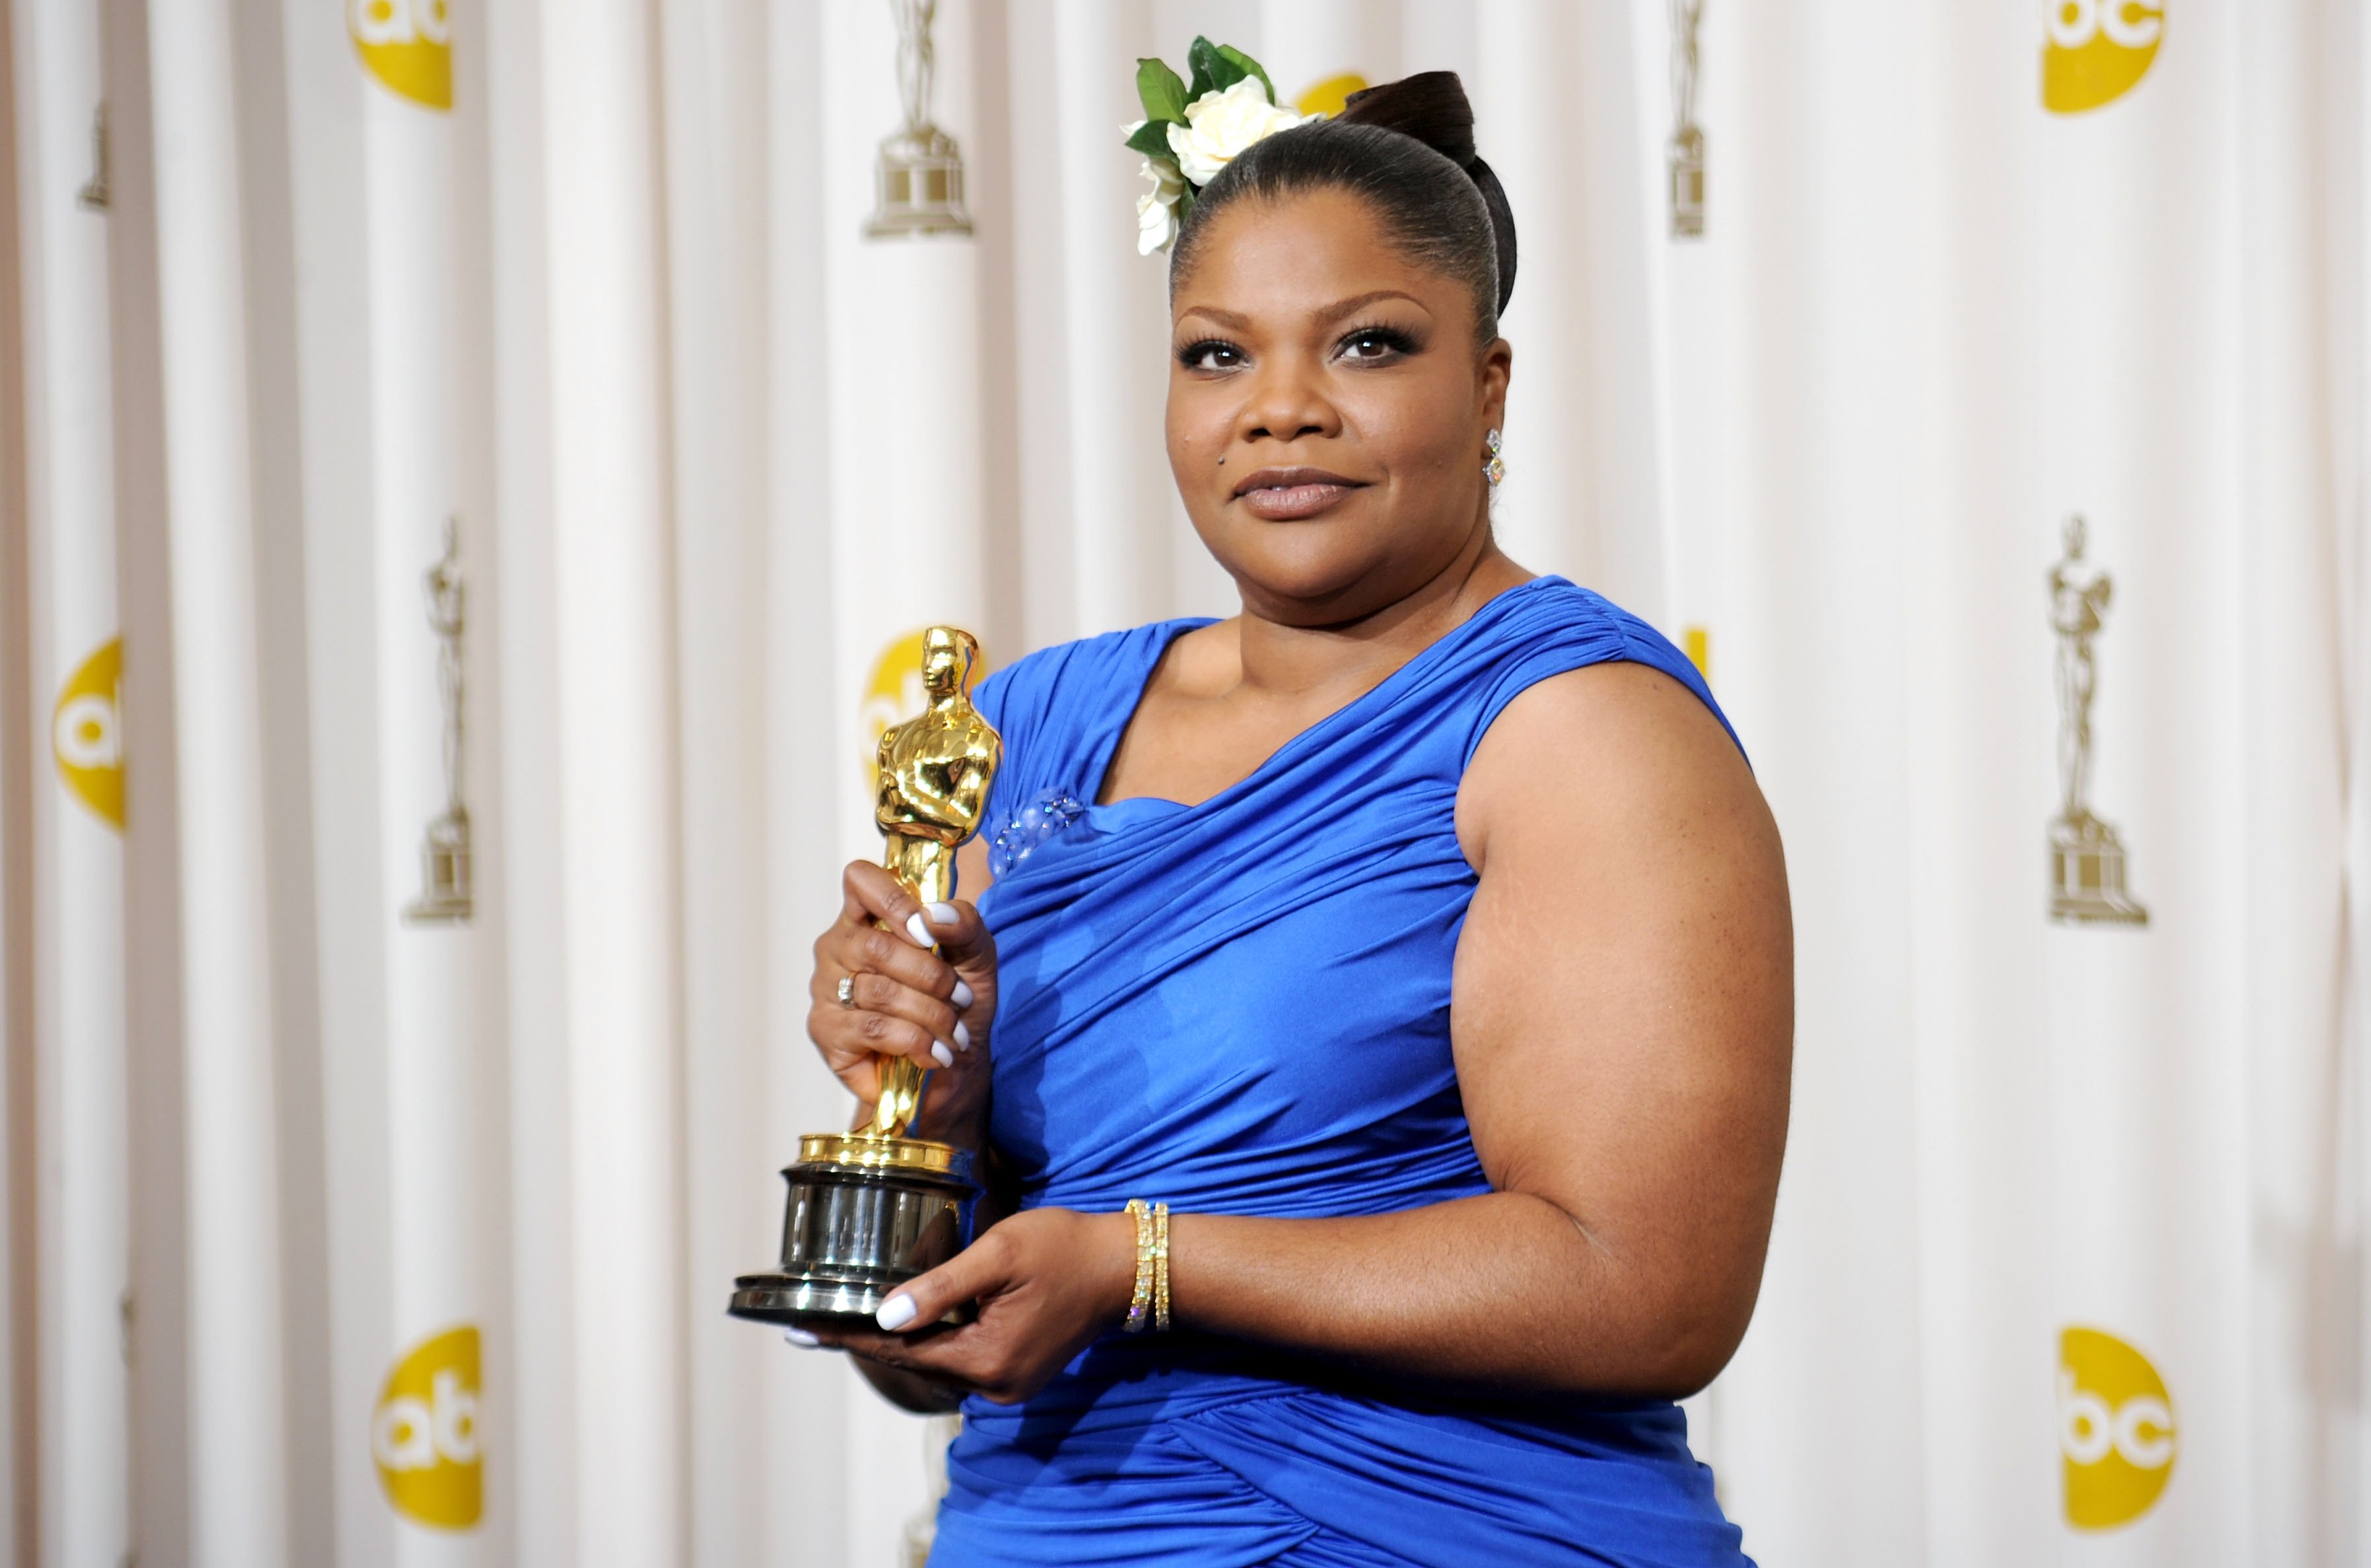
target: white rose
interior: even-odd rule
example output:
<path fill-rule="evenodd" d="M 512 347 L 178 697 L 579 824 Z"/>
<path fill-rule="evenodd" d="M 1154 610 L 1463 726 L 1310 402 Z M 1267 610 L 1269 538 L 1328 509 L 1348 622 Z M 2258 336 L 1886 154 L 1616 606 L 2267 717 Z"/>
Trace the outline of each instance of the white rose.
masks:
<path fill-rule="evenodd" d="M 1169 242 L 1178 237 L 1178 197 L 1186 193 L 1186 179 L 1170 159 L 1146 159 L 1137 171 L 1152 182 L 1152 189 L 1136 198 L 1136 255 L 1144 256 L 1169 249 Z"/>
<path fill-rule="evenodd" d="M 1139 196 L 1137 206 L 1139 225 L 1138 248 L 1140 256 L 1166 249 L 1174 239 L 1178 231 L 1177 204 L 1186 186 L 1176 166 L 1166 160 L 1147 159 L 1141 165 L 1140 173 L 1153 183 L 1153 189 Z"/>
<path fill-rule="evenodd" d="M 1260 79 L 1248 76 L 1228 88 L 1207 93 L 1186 109 L 1187 126 L 1168 125 L 1166 134 L 1185 178 L 1197 187 L 1207 185 L 1229 162 L 1257 141 L 1302 122 L 1303 116 L 1270 103 Z"/>

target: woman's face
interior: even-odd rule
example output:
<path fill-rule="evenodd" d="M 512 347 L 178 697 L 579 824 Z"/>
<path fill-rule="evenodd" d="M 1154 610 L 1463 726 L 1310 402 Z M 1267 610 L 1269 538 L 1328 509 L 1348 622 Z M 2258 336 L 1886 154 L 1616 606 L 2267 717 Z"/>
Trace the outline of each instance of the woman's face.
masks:
<path fill-rule="evenodd" d="M 1239 585 L 1251 613 L 1292 625 L 1330 625 L 1361 617 L 1405 598 L 1450 567 L 1488 525 L 1485 438 L 1502 420 L 1511 352 L 1503 339 L 1477 351 L 1473 298 L 1463 283 L 1409 262 L 1387 238 L 1366 202 L 1329 189 L 1270 202 L 1246 198 L 1217 215 L 1174 293 L 1166 438 L 1174 474 L 1197 533 Z"/>

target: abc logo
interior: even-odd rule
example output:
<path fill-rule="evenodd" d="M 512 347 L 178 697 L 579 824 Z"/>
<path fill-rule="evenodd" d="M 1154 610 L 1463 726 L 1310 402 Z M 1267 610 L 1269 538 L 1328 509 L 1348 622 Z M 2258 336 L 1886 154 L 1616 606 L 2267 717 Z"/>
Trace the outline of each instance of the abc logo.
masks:
<path fill-rule="evenodd" d="M 869 676 L 859 717 L 864 737 L 862 757 L 868 796 L 874 786 L 874 773 L 882 734 L 891 726 L 921 712 L 929 699 L 921 673 L 926 628 L 918 628 L 891 641 L 876 659 Z M 989 666 L 984 651 L 974 664 L 974 686 L 988 674 Z"/>
<path fill-rule="evenodd" d="M 2046 109 L 2054 113 L 2074 114 L 2099 108 L 2126 94 L 2147 73 L 2157 55 L 2164 29 L 2164 0 L 2046 0 L 2041 98 Z"/>
<path fill-rule="evenodd" d="M 1336 117 L 1345 111 L 1349 95 L 1367 89 L 1370 85 L 1363 76 L 1356 73 L 1345 73 L 1321 80 L 1302 92 L 1294 101 L 1294 107 L 1303 115 L 1322 114 Z"/>
<path fill-rule="evenodd" d="M 124 824 L 124 783 L 118 698 L 121 665 L 121 640 L 114 638 L 94 651 L 66 682 L 60 694 L 52 719 L 52 742 L 62 780 L 91 811 L 120 830 Z"/>
<path fill-rule="evenodd" d="M 2098 1330 L 2070 1326 L 2061 1335 L 2057 1407 L 2066 1520 L 2076 1528 L 2095 1530 L 2123 1526 L 2141 1516 L 2156 1503 L 2170 1478 L 2177 1452 L 2177 1429 L 2169 1394 L 2156 1369 L 2141 1353 L 2120 1338 Z"/>
<path fill-rule="evenodd" d="M 477 1327 L 465 1325 L 434 1336 L 411 1350 L 389 1373 L 372 1419 L 372 1449 L 383 1488 L 398 1513 L 417 1523 L 445 1528 L 465 1528 L 478 1524 L 482 1511 L 482 1470 L 479 1426 L 480 1338 Z"/>
<path fill-rule="evenodd" d="M 347 0 L 349 31 L 365 65 L 382 84 L 407 99 L 432 109 L 447 110 L 452 106 L 449 0 Z"/>

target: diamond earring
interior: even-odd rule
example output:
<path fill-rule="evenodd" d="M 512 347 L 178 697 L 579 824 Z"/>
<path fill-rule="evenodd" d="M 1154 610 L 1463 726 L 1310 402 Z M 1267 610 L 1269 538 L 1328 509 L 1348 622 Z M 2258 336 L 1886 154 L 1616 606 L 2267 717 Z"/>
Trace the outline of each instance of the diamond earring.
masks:
<path fill-rule="evenodd" d="M 1487 484 L 1494 489 L 1504 480 L 1506 469 L 1501 455 L 1503 443 L 1500 431 L 1493 427 L 1486 436 L 1486 455 L 1483 469 Z"/>

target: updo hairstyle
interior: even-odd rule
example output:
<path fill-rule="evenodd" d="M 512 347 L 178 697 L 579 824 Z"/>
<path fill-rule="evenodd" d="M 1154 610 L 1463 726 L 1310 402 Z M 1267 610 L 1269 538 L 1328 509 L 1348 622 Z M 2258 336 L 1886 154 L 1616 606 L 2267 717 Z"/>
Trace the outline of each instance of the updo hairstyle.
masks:
<path fill-rule="evenodd" d="M 1343 114 L 1269 135 L 1239 155 L 1202 190 L 1184 222 L 1173 252 L 1170 286 L 1190 272 L 1208 225 L 1225 208 L 1245 196 L 1270 201 L 1320 190 L 1340 190 L 1361 199 L 1378 214 L 1391 241 L 1413 262 L 1466 284 L 1475 301 L 1477 345 L 1486 345 L 1498 337 L 1498 317 L 1511 296 L 1517 257 L 1514 220 L 1502 186 L 1489 166 L 1475 153 L 1473 112 L 1456 73 L 1433 70 L 1350 95 Z"/>

